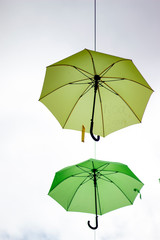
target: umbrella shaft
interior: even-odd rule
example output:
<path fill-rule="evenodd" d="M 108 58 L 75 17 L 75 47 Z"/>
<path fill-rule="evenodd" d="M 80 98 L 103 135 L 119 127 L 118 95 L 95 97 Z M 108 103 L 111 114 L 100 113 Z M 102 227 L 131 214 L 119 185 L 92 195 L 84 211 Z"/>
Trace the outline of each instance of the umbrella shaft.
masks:
<path fill-rule="evenodd" d="M 98 87 L 98 81 L 96 78 L 94 88 L 94 99 L 93 103 L 92 116 L 91 122 L 93 122 L 94 117 L 95 105 L 96 99 L 96 95 Z"/>
<path fill-rule="evenodd" d="M 97 217 L 97 183 L 96 178 L 96 174 L 95 171 L 93 176 L 94 178 L 94 186 L 95 200 L 95 213 Z"/>

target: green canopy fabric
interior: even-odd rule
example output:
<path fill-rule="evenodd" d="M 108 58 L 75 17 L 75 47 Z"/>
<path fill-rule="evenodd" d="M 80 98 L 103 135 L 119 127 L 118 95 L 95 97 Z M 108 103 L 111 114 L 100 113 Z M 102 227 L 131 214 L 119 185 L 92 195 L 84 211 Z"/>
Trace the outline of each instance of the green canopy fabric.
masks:
<path fill-rule="evenodd" d="M 81 131 L 83 125 L 88 133 L 92 127 L 90 121 L 94 122 L 93 133 L 104 137 L 113 132 L 133 124 L 140 123 L 142 119 L 147 103 L 153 91 L 133 63 L 132 60 L 118 57 L 90 50 L 85 49 L 67 58 L 47 67 L 45 78 L 40 98 L 39 100 L 49 109 L 59 122 L 63 128 L 77 130 Z"/>
<path fill-rule="evenodd" d="M 61 170 L 56 173 L 52 184 L 48 194 L 51 197 L 59 203 L 62 207 L 68 211 L 91 213 L 96 214 L 96 218 L 97 220 L 97 215 L 101 215 L 110 211 L 129 205 L 133 204 L 134 201 L 141 188 L 143 187 L 143 184 L 128 167 L 128 166 L 121 163 L 112 162 L 104 161 L 94 159 L 90 159 L 84 162 L 71 166 L 67 167 Z"/>

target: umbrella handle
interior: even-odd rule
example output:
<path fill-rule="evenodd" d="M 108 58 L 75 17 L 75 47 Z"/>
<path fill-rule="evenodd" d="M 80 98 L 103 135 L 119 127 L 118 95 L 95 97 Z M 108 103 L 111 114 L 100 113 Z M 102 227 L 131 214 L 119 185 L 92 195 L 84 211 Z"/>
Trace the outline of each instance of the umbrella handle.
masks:
<path fill-rule="evenodd" d="M 97 226 L 93 227 L 90 225 L 90 221 L 88 221 L 88 225 L 91 229 L 96 230 L 98 227 L 98 216 L 96 216 L 96 225 Z"/>
<path fill-rule="evenodd" d="M 90 130 L 90 134 L 93 139 L 93 140 L 98 141 L 100 140 L 100 136 L 99 135 L 96 137 L 94 136 L 93 131 L 93 120 L 91 120 Z"/>

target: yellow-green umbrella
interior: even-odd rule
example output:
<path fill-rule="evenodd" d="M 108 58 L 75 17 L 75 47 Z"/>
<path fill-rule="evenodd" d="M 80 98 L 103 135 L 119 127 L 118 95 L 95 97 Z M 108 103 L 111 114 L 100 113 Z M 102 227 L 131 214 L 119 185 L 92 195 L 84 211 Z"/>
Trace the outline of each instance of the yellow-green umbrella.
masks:
<path fill-rule="evenodd" d="M 63 128 L 77 130 L 81 131 L 83 125 L 85 128 L 86 132 L 90 132 L 95 141 L 99 140 L 99 136 L 95 137 L 93 133 L 104 137 L 113 132 L 133 124 L 140 123 L 145 109 L 149 99 L 153 91 L 133 63 L 132 60 L 118 57 L 86 49 L 85 49 L 67 58 L 47 67 L 45 78 L 40 98 L 39 100 L 49 109 L 59 122 Z"/>
<path fill-rule="evenodd" d="M 49 192 L 49 196 L 58 202 L 62 207 L 68 211 L 91 213 L 96 214 L 96 226 L 92 227 L 88 221 L 89 228 L 96 229 L 98 226 L 98 216 L 114 210 L 125 206 L 132 205 L 135 199 L 143 186 L 143 184 L 136 176 L 128 167 L 127 165 L 121 163 L 105 161 L 93 159 L 88 160 L 72 166 L 67 167 L 61 170 L 56 173 Z"/>

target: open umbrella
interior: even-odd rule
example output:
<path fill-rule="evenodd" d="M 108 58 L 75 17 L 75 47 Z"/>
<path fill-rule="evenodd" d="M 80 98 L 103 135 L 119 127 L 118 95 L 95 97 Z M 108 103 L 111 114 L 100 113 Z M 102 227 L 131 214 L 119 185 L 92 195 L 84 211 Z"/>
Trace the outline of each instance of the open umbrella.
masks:
<path fill-rule="evenodd" d="M 109 134 L 115 131 L 133 124 L 140 123 L 149 98 L 153 91 L 137 69 L 131 60 L 93 51 L 85 49 L 67 58 L 47 67 L 45 78 L 40 98 L 39 100 L 48 108 L 57 119 L 63 128 L 70 129 L 81 130 L 84 125 L 86 132 L 91 132 L 91 135 L 95 141 L 99 141 L 99 136 L 94 136 L 94 134 L 99 135 L 104 137 Z"/>
<path fill-rule="evenodd" d="M 93 159 L 88 160 L 83 162 L 72 166 L 67 167 L 61 170 L 56 173 L 52 184 L 48 194 L 55 200 L 63 207 L 68 211 L 83 212 L 88 213 L 92 213 L 96 214 L 96 226 L 93 228 L 88 220 L 88 224 L 90 228 L 95 229 L 98 227 L 98 216 L 113 210 L 129 205 L 133 204 L 136 197 L 143 185 L 143 184 L 126 165 L 120 163 L 97 160 Z"/>

